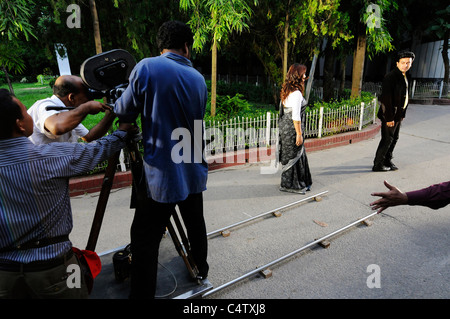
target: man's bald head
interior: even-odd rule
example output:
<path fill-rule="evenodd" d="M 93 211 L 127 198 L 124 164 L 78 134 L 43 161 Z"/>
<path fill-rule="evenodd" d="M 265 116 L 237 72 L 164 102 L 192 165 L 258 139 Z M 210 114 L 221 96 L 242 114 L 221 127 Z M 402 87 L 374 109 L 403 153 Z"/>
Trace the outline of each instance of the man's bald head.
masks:
<path fill-rule="evenodd" d="M 72 107 L 77 107 L 82 104 L 88 102 L 90 99 L 88 89 L 85 85 L 80 77 L 71 75 L 64 75 L 57 78 L 54 85 L 53 89 L 54 95 L 58 97 L 64 104 L 65 106 Z"/>
<path fill-rule="evenodd" d="M 60 98 L 66 97 L 69 93 L 78 94 L 83 91 L 85 92 L 86 88 L 83 83 L 82 79 L 80 77 L 71 75 L 64 75 L 59 77 L 58 77 L 55 82 L 53 89 L 53 93 Z"/>

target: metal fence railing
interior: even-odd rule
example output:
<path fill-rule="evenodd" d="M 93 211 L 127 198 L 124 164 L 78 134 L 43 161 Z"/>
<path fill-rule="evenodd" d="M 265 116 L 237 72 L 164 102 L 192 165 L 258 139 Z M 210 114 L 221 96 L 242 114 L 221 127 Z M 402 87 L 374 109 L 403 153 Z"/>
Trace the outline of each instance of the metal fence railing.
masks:
<path fill-rule="evenodd" d="M 450 86 L 448 83 L 444 83 L 444 81 L 434 82 L 418 82 L 415 80 L 413 80 L 412 87 L 410 92 L 411 98 L 450 98 Z"/>
<path fill-rule="evenodd" d="M 413 80 L 409 86 L 409 90 L 410 98 L 450 98 L 450 85 L 441 80 L 430 82 L 421 81 Z M 362 91 L 366 91 L 376 95 L 376 96 L 380 96 L 382 92 L 382 82 L 364 82 L 362 86 Z M 319 100 L 323 98 L 323 87 L 312 87 L 312 94 L 318 98 Z M 346 81 L 345 88 L 351 88 L 351 83 Z M 338 90 L 336 87 L 335 92 L 335 96 L 337 96 Z"/>
<path fill-rule="evenodd" d="M 258 147 L 274 145 L 278 137 L 278 114 L 273 114 L 269 112 L 265 115 L 254 119 L 242 118 L 236 118 L 222 122 L 216 121 L 209 121 L 205 124 L 206 156 L 211 155 L 225 151 L 232 151 L 246 148 L 247 147 Z M 378 102 L 376 97 L 369 104 L 362 103 L 356 106 L 345 106 L 338 109 L 330 109 L 326 110 L 322 107 L 318 110 L 313 110 L 306 113 L 305 132 L 305 138 L 320 138 L 327 135 L 335 134 L 353 130 L 362 130 L 362 128 L 369 124 L 375 123 Z"/>

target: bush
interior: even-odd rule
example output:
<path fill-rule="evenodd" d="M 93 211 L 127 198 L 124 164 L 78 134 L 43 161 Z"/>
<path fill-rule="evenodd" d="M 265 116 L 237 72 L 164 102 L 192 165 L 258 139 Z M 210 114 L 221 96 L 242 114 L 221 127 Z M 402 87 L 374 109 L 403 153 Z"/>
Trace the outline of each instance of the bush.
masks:
<path fill-rule="evenodd" d="M 349 97 L 339 100 L 331 100 L 330 102 L 318 101 L 314 102 L 312 105 L 308 105 L 307 112 L 315 109 L 320 109 L 320 107 L 323 107 L 325 111 L 329 109 L 336 109 L 340 108 L 344 106 L 353 106 L 360 105 L 361 102 L 368 103 L 372 101 L 375 96 L 369 92 L 361 91 L 361 96 L 357 98 L 350 98 L 350 90 L 346 89 L 344 92 L 343 96 Z"/>
<path fill-rule="evenodd" d="M 270 88 L 264 85 L 259 85 L 257 86 L 251 83 L 241 82 L 237 82 L 229 83 L 222 81 L 217 81 L 217 95 L 225 95 L 233 96 L 236 94 L 241 94 L 242 98 L 247 100 L 253 103 L 268 104 L 274 104 L 272 92 Z M 211 80 L 206 81 L 209 93 L 211 90 Z"/>
<path fill-rule="evenodd" d="M 225 121 L 237 117 L 245 117 L 252 118 L 260 116 L 266 114 L 268 111 L 275 112 L 269 108 L 265 107 L 258 107 L 252 104 L 245 100 L 243 94 L 236 93 L 233 97 L 219 95 L 216 96 L 216 113 L 215 118 L 211 117 L 211 104 L 210 95 L 209 93 L 206 109 L 205 121 L 213 120 L 218 121 Z"/>

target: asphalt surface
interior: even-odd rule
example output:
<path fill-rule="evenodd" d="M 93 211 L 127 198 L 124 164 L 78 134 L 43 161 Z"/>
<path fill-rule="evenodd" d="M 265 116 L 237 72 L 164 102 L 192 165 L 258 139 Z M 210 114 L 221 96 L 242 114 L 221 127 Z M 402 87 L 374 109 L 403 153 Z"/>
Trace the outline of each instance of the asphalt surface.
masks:
<path fill-rule="evenodd" d="M 394 172 L 372 172 L 373 157 L 381 134 L 369 140 L 330 149 L 308 153 L 313 182 L 312 190 L 305 195 L 279 192 L 280 170 L 273 174 L 262 174 L 270 163 L 247 164 L 210 172 L 204 199 L 205 218 L 208 232 L 213 231 L 324 191 L 321 201 L 308 200 L 283 211 L 280 217 L 268 215 L 231 229 L 228 238 L 217 234 L 209 239 L 210 282 L 216 288 L 290 253 L 373 212 L 368 204 L 376 199 L 369 194 L 375 191 L 384 191 L 383 179 L 405 191 L 414 190 L 450 179 L 450 106 L 426 105 L 411 105 L 403 124 L 393 161 L 400 169 Z M 416 206 L 403 206 L 391 208 L 371 218 L 372 226 L 359 224 L 331 238 L 329 247 L 313 246 L 270 267 L 272 276 L 254 275 L 204 298 L 209 299 L 403 299 L 448 299 L 450 295 L 450 206 L 437 210 Z M 103 252 L 128 244 L 133 211 L 129 209 L 130 188 L 122 188 L 111 192 L 96 251 Z M 71 199 L 74 219 L 74 228 L 70 237 L 75 246 L 85 248 L 98 198 L 98 193 L 76 196 Z"/>

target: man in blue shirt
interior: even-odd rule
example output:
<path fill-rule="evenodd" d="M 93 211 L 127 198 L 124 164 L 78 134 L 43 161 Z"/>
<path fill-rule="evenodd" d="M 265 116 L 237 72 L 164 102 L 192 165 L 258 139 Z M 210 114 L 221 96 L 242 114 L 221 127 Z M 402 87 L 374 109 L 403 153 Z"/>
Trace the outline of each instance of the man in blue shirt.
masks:
<path fill-rule="evenodd" d="M 70 264 L 78 264 L 76 256 L 72 252 L 72 244 L 68 238 L 73 226 L 69 192 L 69 178 L 87 172 L 125 146 L 126 131 L 130 124 L 121 124 L 119 130 L 106 137 L 99 139 L 94 143 L 54 143 L 42 145 L 35 145 L 27 138 L 33 133 L 33 122 L 24 105 L 7 90 L 0 88 L 0 184 L 0 298 L 87 298 L 87 289 L 82 277 L 80 286 L 71 288 L 66 284 Z"/>
<path fill-rule="evenodd" d="M 138 202 L 131 230 L 131 239 L 132 261 L 130 298 L 153 298 L 155 294 L 159 245 L 172 214 L 178 206 L 186 228 L 194 260 L 199 271 L 199 277 L 206 278 L 208 272 L 206 227 L 204 222 L 202 193 L 206 188 L 208 167 L 203 155 L 204 146 L 203 135 L 203 121 L 207 99 L 207 88 L 203 76 L 194 69 L 190 60 L 191 46 L 193 42 L 192 32 L 186 24 L 176 21 L 168 21 L 161 26 L 158 33 L 158 45 L 161 55 L 157 57 L 147 58 L 139 62 L 130 75 L 128 87 L 115 104 L 115 112 L 121 121 L 132 123 L 141 114 L 144 151 L 144 164 L 143 181 L 141 188 L 145 198 Z"/>

